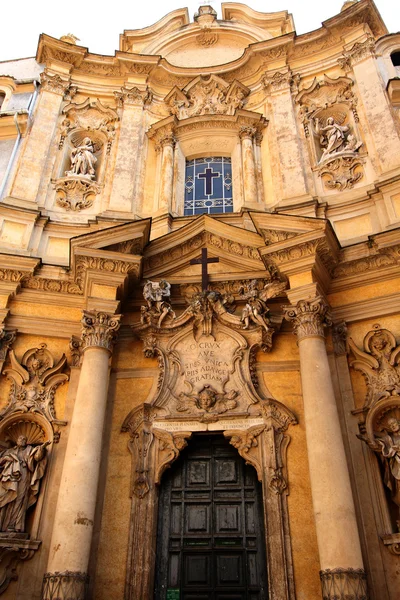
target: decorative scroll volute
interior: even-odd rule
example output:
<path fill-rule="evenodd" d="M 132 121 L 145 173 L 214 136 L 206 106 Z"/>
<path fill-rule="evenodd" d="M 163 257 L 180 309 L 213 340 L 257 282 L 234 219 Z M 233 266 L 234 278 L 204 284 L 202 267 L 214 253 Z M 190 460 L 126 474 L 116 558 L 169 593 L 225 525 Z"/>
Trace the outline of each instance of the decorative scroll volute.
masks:
<path fill-rule="evenodd" d="M 58 423 L 54 407 L 54 396 L 57 388 L 68 380 L 68 375 L 63 372 L 67 365 L 67 360 L 64 354 L 56 364 L 52 353 L 47 349 L 46 344 L 42 343 L 38 347 L 27 350 L 19 362 L 13 350 L 9 351 L 10 365 L 4 369 L 4 373 L 12 382 L 8 404 L 0 415 L 1 420 L 15 413 L 21 412 L 26 413 L 41 414 L 50 423 Z"/>
<path fill-rule="evenodd" d="M 361 372 L 364 377 L 367 387 L 367 392 L 365 402 L 366 407 L 371 405 L 383 398 L 392 395 L 398 395 L 400 392 L 400 345 L 397 345 L 394 335 L 387 329 L 381 328 L 378 323 L 365 335 L 363 343 L 363 350 L 359 349 L 350 337 L 348 343 L 351 354 L 349 361 L 351 367 Z"/>
<path fill-rule="evenodd" d="M 150 470 L 151 469 L 150 454 L 154 437 L 151 427 L 152 421 L 154 418 L 154 412 L 151 406 L 145 404 L 130 413 L 122 425 L 122 432 L 130 432 L 130 439 L 128 445 L 130 451 L 132 455 L 132 481 L 131 494 L 140 499 L 144 498 L 149 492 L 152 481 Z"/>
<path fill-rule="evenodd" d="M 248 464 L 252 466 L 256 469 L 259 481 L 263 480 L 261 449 L 258 437 L 265 430 L 265 425 L 258 425 L 245 430 L 229 430 L 224 432 L 224 436 L 230 439 L 230 444 L 234 446 L 245 461 Z"/>
<path fill-rule="evenodd" d="M 187 445 L 187 441 L 192 436 L 192 432 L 188 431 L 187 432 L 183 431 L 172 433 L 160 429 L 154 428 L 152 432 L 157 440 L 157 447 L 155 465 L 155 483 L 157 484 L 161 483 L 162 476 L 166 469 L 170 467 L 173 462 L 177 459 L 180 453 Z"/>
<path fill-rule="evenodd" d="M 267 469 L 266 475 L 269 489 L 276 494 L 288 493 L 287 460 L 287 449 L 290 442 L 290 436 L 285 433 L 289 425 L 297 425 L 297 420 L 291 411 L 282 404 L 270 401 L 263 403 L 263 414 L 266 425 L 264 434 L 266 457 L 265 461 Z"/>

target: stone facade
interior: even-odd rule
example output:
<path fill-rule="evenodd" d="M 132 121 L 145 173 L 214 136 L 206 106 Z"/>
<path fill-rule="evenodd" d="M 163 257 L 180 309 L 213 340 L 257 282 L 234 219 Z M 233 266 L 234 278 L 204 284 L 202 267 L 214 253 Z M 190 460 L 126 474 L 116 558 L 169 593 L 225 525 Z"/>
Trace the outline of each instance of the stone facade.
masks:
<path fill-rule="evenodd" d="M 125 30 L 114 57 L 97 55 L 77 45 L 75 36 L 40 37 L 36 58 L 2 63 L 0 90 L 0 372 L 0 595 L 6 600 L 150 600 L 154 597 L 160 495 L 168 470 L 203 435 L 219 434 L 257 474 L 265 529 L 263 569 L 267 572 L 268 589 L 253 597 L 272 600 L 397 600 L 399 586 L 400 508 L 400 151 L 399 74 L 400 34 L 389 34 L 372 0 L 346 1 L 341 12 L 324 22 L 320 29 L 297 37 L 289 13 L 258 13 L 242 4 L 225 3 L 220 20 L 212 7 L 201 6 L 191 22 L 187 9 L 178 9 L 144 30 Z M 160 600 L 182 597 L 180 580 Z M 213 200 L 219 175 L 222 200 Z"/>

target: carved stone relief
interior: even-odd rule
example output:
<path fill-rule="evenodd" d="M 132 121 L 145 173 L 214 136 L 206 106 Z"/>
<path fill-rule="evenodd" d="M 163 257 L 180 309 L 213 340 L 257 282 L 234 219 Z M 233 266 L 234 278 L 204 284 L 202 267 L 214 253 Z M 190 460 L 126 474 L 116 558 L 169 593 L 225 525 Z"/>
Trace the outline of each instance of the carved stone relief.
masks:
<path fill-rule="evenodd" d="M 30 560 L 40 545 L 40 540 L 31 540 L 26 523 L 27 512 L 36 504 L 40 493 L 41 481 L 45 478 L 49 444 L 59 442 L 59 426 L 66 423 L 58 420 L 55 413 L 54 400 L 56 389 L 69 379 L 63 372 L 66 366 L 66 359 L 64 354 L 57 363 L 45 344 L 41 344 L 36 348 L 31 348 L 18 360 L 13 350 L 9 350 L 9 365 L 2 371 L 11 381 L 11 388 L 7 406 L 0 412 L 0 444 L 2 448 L 0 455 L 0 595 L 8 586 L 10 581 L 17 578 L 17 566 L 20 561 Z"/>
<path fill-rule="evenodd" d="M 358 155 L 363 143 L 359 137 L 358 126 L 357 99 L 352 89 L 353 81 L 346 77 L 332 79 L 326 75 L 322 80 L 315 79 L 309 87 L 299 92 L 296 96 L 296 102 L 299 106 L 301 119 L 303 124 L 305 135 L 309 142 L 309 148 L 313 164 L 317 173 L 322 179 L 326 188 L 340 190 L 351 189 L 363 176 L 364 172 L 362 166 L 365 161 Z"/>
<path fill-rule="evenodd" d="M 226 83 L 223 79 L 215 75 L 204 76 L 200 75 L 182 89 L 174 87 L 165 98 L 165 102 L 169 109 L 170 114 L 175 116 L 179 119 L 184 119 L 195 116 L 206 115 L 234 115 L 236 108 L 243 108 L 250 91 L 246 86 L 235 80 L 230 84 Z M 210 39 L 210 33 L 203 30 L 201 35 L 204 43 L 206 38 Z"/>
<path fill-rule="evenodd" d="M 374 404 L 378 401 L 391 395 L 398 395 L 400 392 L 400 345 L 397 345 L 395 338 L 389 330 L 381 328 L 378 323 L 373 329 L 366 334 L 363 344 L 363 350 L 359 349 L 350 337 L 348 343 L 351 354 L 349 361 L 351 366 L 356 370 L 360 371 L 364 377 L 367 387 L 367 392 L 365 402 L 366 407 Z"/>
<path fill-rule="evenodd" d="M 347 341 L 351 355 L 349 361 L 351 366 L 363 374 L 367 387 L 367 392 L 363 411 L 359 413 L 359 425 L 360 433 L 359 438 L 369 446 L 379 459 L 382 482 L 388 492 L 387 496 L 396 508 L 397 516 L 394 524 L 390 524 L 390 517 L 383 526 L 386 530 L 381 532 L 382 540 L 392 554 L 400 554 L 400 420 L 400 345 L 397 345 L 394 335 L 388 330 L 377 325 L 365 335 L 362 351 L 358 348 L 351 338 Z"/>
<path fill-rule="evenodd" d="M 282 291 L 286 285 L 279 281 L 273 280 L 262 286 L 258 281 L 243 282 L 235 287 L 236 296 L 248 305 L 241 317 L 226 310 L 232 306 L 232 299 L 216 290 L 199 291 L 192 284 L 186 292 L 190 306 L 177 316 L 170 303 L 170 285 L 165 281 L 159 282 L 149 281 L 145 284 L 144 295 L 147 304 L 142 307 L 140 322 L 132 326 L 134 334 L 144 341 L 144 355 L 158 358 L 160 374 L 156 392 L 150 404 L 145 404 L 133 410 L 125 419 L 121 429 L 131 434 L 128 444 L 132 457 L 132 519 L 130 541 L 132 549 L 143 534 L 143 523 L 146 522 L 146 543 L 141 558 L 128 559 L 127 598 L 150 597 L 153 584 L 151 571 L 141 566 L 154 564 L 153 532 L 156 526 L 157 486 L 161 481 L 162 474 L 178 456 L 195 431 L 221 431 L 248 464 L 255 468 L 264 490 L 265 513 L 268 521 L 282 523 L 282 538 L 288 538 L 287 521 L 283 516 L 287 509 L 285 496 L 289 491 L 286 460 L 286 450 L 290 440 L 286 430 L 297 422 L 293 414 L 273 397 L 261 397 L 253 373 L 256 348 L 271 349 L 273 329 L 268 317 L 267 300 Z M 289 573 L 291 569 L 290 548 L 286 546 L 271 551 L 270 562 L 271 584 L 282 599 L 294 599 L 294 592 Z M 234 290 L 225 283 L 223 290 Z"/>

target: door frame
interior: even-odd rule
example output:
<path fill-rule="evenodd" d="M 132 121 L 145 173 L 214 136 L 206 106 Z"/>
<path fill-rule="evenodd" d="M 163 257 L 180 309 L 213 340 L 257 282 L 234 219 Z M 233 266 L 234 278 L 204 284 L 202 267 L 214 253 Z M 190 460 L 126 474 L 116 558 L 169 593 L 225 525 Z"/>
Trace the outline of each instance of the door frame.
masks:
<path fill-rule="evenodd" d="M 288 487 L 286 452 L 291 438 L 286 432 L 289 426 L 298 423 L 291 411 L 276 400 L 262 401 L 262 415 L 256 418 L 227 418 L 213 423 L 188 421 L 184 418 L 172 422 L 158 417 L 156 408 L 146 403 L 131 412 L 124 421 L 122 430 L 130 433 L 128 445 L 132 458 L 131 511 L 125 592 L 124 600 L 153 600 L 157 529 L 159 487 L 163 473 L 179 455 L 194 431 L 211 431 L 221 433 L 228 439 L 245 461 L 256 469 L 258 479 L 262 485 L 267 571 L 269 600 L 295 600 L 295 593 L 287 501 Z"/>

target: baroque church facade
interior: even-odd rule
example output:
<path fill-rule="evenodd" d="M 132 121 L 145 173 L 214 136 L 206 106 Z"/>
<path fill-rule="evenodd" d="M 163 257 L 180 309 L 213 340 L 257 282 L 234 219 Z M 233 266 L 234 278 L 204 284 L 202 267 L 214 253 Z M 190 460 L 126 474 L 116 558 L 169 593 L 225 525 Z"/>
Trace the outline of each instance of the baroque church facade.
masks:
<path fill-rule="evenodd" d="M 6 600 L 397 600 L 400 586 L 400 34 L 390 34 L 372 0 L 346 1 L 341 11 L 310 33 L 297 35 L 290 13 L 260 13 L 242 4 L 223 3 L 221 20 L 211 6 L 201 6 L 191 21 L 187 8 L 175 10 L 148 28 L 123 31 L 115 56 L 94 55 L 71 34 L 58 39 L 41 34 L 36 57 L 0 63 L 0 582 L 0 596 Z"/>

